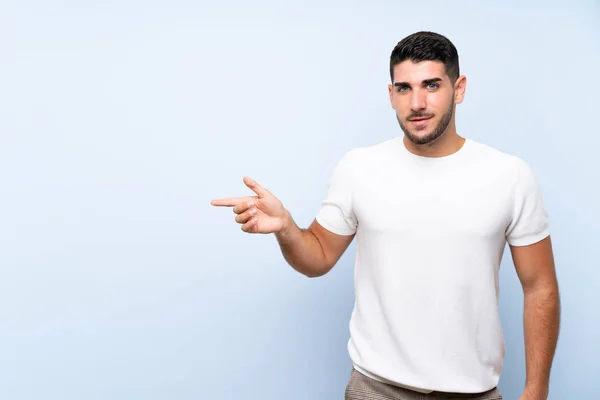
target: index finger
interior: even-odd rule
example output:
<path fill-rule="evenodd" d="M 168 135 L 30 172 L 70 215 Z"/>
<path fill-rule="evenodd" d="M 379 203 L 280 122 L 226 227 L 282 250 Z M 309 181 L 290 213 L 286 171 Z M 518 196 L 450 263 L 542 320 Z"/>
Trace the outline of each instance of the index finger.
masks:
<path fill-rule="evenodd" d="M 235 206 L 241 203 L 250 201 L 254 199 L 253 197 L 237 197 L 235 198 L 228 198 L 216 199 L 211 201 L 211 205 L 216 206 L 226 206 L 228 207 Z"/>

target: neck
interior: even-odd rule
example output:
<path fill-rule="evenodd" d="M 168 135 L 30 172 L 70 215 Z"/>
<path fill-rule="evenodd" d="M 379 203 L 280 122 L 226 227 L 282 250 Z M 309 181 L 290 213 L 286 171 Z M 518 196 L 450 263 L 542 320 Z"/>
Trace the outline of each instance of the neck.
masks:
<path fill-rule="evenodd" d="M 427 157 L 442 157 L 450 155 L 459 151 L 465 143 L 466 139 L 458 135 L 455 130 L 446 132 L 434 141 L 426 144 L 418 145 L 411 142 L 405 135 L 403 140 L 406 148 L 411 152 L 417 155 Z"/>

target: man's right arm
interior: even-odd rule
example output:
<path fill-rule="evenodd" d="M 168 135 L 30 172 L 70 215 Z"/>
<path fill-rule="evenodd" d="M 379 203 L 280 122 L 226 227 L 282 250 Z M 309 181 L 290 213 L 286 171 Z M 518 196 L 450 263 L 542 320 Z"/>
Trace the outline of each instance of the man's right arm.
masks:
<path fill-rule="evenodd" d="M 250 178 L 245 176 L 244 183 L 258 196 L 216 199 L 210 202 L 213 206 L 228 207 L 233 207 L 236 222 L 240 224 L 243 231 L 249 233 L 260 233 L 265 234 L 274 233 L 280 245 L 282 253 L 287 262 L 297 271 L 309 277 L 317 277 L 325 274 L 332 269 L 351 242 L 355 235 L 341 235 L 335 234 L 324 228 L 315 220 L 308 229 L 301 229 L 297 226 L 288 210 L 283 206 L 282 202 L 269 191 Z"/>
<path fill-rule="evenodd" d="M 309 277 L 318 277 L 324 275 L 331 270 L 351 243 L 355 235 L 340 235 L 332 233 L 320 225 L 315 219 L 308 229 L 300 229 L 293 219 L 290 213 L 286 210 L 285 222 L 283 228 L 275 234 L 283 255 L 287 262 L 297 271 Z"/>

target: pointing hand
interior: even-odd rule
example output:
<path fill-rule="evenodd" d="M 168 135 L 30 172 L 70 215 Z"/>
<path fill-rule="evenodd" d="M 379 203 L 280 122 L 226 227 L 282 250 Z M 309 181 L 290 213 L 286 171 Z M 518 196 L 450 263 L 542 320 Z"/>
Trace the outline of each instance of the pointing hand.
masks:
<path fill-rule="evenodd" d="M 244 183 L 258 196 L 253 196 L 217 199 L 210 202 L 212 206 L 233 207 L 233 212 L 238 215 L 234 218 L 237 223 L 242 224 L 241 228 L 244 232 L 251 233 L 260 233 L 265 234 L 278 232 L 282 230 L 285 224 L 286 216 L 286 211 L 281 201 L 266 189 L 261 186 L 255 181 L 248 177 L 244 177 Z"/>

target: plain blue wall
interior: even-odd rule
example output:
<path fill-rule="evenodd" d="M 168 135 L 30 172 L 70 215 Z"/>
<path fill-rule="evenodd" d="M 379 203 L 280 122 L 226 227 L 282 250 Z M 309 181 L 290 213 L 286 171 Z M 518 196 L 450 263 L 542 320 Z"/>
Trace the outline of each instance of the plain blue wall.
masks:
<path fill-rule="evenodd" d="M 591 1 L 508 3 L 504 5 L 457 2 L 331 1 L 302 3 L 230 1 L 219 7 L 197 1 L 131 1 L 121 2 L 2 1 L 0 17 L 0 399 L 212 399 L 341 400 L 351 367 L 346 348 L 352 300 L 353 244 L 331 273 L 319 279 L 304 278 L 284 262 L 274 237 L 243 234 L 230 211 L 209 206 L 212 198 L 250 194 L 241 179 L 249 174 L 280 197 L 300 225 L 306 227 L 316 214 L 332 169 L 343 153 L 354 147 L 372 144 L 401 134 L 387 98 L 389 52 L 401 38 L 417 30 L 435 30 L 448 36 L 457 45 L 468 84 L 465 102 L 458 107 L 458 133 L 523 157 L 539 175 L 549 212 L 563 303 L 562 331 L 552 376 L 551 399 L 591 399 L 599 388 L 600 266 L 598 260 L 600 219 L 598 97 L 599 48 L 598 3 Z M 508 350 L 501 387 L 506 399 L 517 399 L 524 382 L 521 291 L 508 251 L 502 266 L 501 309 Z"/>

